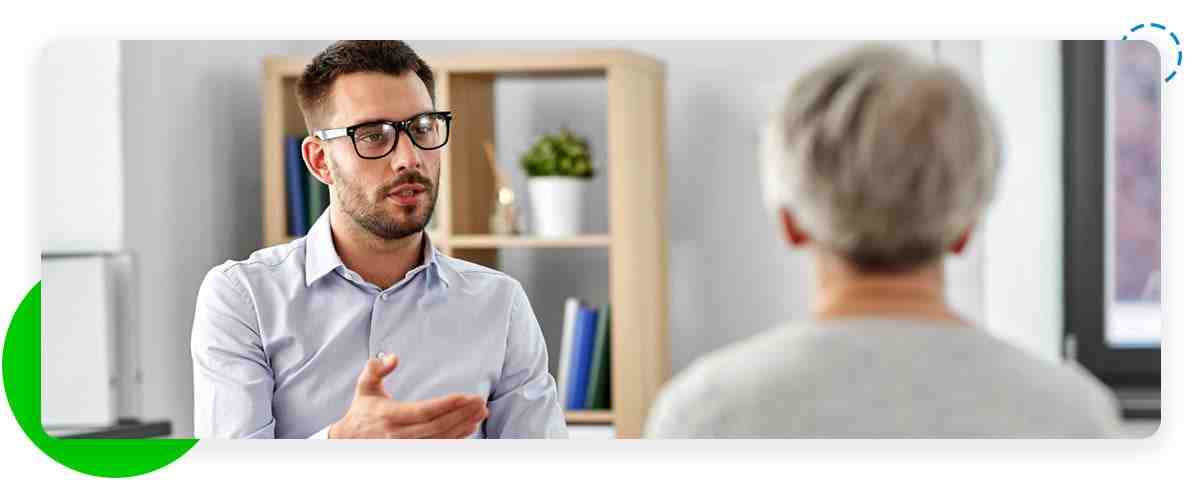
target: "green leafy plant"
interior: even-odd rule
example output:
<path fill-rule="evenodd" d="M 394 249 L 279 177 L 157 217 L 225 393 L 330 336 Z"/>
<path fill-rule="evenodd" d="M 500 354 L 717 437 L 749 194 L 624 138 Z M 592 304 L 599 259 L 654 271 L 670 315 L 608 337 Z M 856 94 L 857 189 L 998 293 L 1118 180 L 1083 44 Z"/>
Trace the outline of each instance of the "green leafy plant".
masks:
<path fill-rule="evenodd" d="M 589 147 L 585 138 L 580 137 L 563 127 L 559 133 L 543 135 L 522 157 L 521 162 L 527 175 L 531 177 L 548 176 L 565 176 L 583 178 L 591 178 L 594 174 Z"/>

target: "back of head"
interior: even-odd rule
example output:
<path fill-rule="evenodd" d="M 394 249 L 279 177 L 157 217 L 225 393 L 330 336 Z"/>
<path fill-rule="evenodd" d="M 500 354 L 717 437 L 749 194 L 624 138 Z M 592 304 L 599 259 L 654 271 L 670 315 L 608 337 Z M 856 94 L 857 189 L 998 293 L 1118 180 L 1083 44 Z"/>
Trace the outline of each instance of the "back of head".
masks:
<path fill-rule="evenodd" d="M 767 126 L 760 154 L 767 206 L 773 213 L 783 206 L 814 242 L 867 271 L 903 271 L 936 261 L 978 219 L 992 195 L 1000 161 L 996 128 L 983 103 L 950 68 L 922 61 L 894 48 L 873 45 L 862 47 L 827 62 L 800 78 Z"/>

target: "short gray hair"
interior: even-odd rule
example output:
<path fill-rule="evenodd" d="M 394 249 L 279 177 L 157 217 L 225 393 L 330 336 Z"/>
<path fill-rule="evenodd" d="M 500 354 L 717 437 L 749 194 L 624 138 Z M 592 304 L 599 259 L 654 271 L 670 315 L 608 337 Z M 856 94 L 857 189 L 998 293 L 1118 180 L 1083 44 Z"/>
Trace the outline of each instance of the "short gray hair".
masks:
<path fill-rule="evenodd" d="M 766 204 L 773 215 L 786 206 L 796 222 L 815 242 L 868 271 L 903 271 L 937 260 L 979 218 L 993 195 L 1000 162 L 997 126 L 984 104 L 952 69 L 916 59 L 896 48 L 869 44 L 829 61 L 797 80 L 783 106 L 766 125 L 760 152 Z"/>

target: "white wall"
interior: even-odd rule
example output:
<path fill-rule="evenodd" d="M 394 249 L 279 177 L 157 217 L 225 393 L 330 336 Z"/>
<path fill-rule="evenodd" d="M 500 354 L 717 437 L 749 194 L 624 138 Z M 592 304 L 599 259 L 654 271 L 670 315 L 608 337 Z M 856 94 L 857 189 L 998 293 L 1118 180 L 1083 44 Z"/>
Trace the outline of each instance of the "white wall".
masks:
<path fill-rule="evenodd" d="M 94 40 L 65 39 L 52 42 L 44 48 L 35 68 L 36 79 L 33 141 L 36 146 L 38 229 L 42 251 L 49 252 L 113 251 L 121 247 L 124 222 L 121 204 L 123 185 L 120 103 L 120 48 L 117 40 Z"/>
<path fill-rule="evenodd" d="M 141 272 L 142 357 L 145 361 L 144 416 L 171 418 L 179 435 L 191 434 L 191 372 L 188 345 L 196 291 L 205 270 L 228 258 L 243 258 L 261 244 L 260 101 L 261 57 L 268 54 L 313 55 L 327 42 L 131 42 L 120 43 L 125 243 L 137 253 Z M 535 41 L 413 41 L 414 48 L 425 56 L 483 49 L 551 50 L 573 48 L 629 48 L 663 60 L 667 73 L 669 298 L 672 369 L 676 372 L 702 354 L 784 322 L 807 317 L 807 267 L 805 255 L 786 248 L 761 202 L 757 158 L 757 129 L 799 73 L 850 46 L 851 42 Z M 498 153 L 516 178 L 515 160 L 532 135 L 571 120 L 571 126 L 590 135 L 603 135 L 603 90 L 583 79 L 560 79 L 532 84 L 526 79 L 505 79 L 498 87 Z M 606 283 L 574 274 L 605 263 L 604 251 L 577 254 L 504 252 L 505 265 L 527 284 L 549 341 L 556 344 L 562 294 L 608 295 Z M 948 267 L 952 303 L 973 317 L 984 311 L 979 253 Z M 928 57 L 944 46 L 926 41 L 910 41 L 903 46 Z M 972 63 L 971 48 L 952 59 L 948 45 L 944 61 Z M 589 228 L 607 223 L 603 211 L 592 211 Z M 603 205 L 603 191 L 592 191 L 593 201 Z"/>
<path fill-rule="evenodd" d="M 33 235 L 42 254 L 84 253 L 109 255 L 123 249 L 124 224 L 120 100 L 120 48 L 117 40 L 58 39 L 45 46 L 36 58 L 32 136 L 36 196 Z M 76 423 L 100 423 L 121 416 L 136 416 L 139 400 L 135 394 L 133 347 L 137 345 L 135 333 L 120 330 L 130 277 L 121 256 L 64 259 L 39 263 L 43 287 L 43 363 L 43 420 L 49 424 Z M 63 266 L 82 264 L 100 268 L 77 271 Z M 74 356 L 52 355 L 44 352 L 71 352 Z M 71 312 L 91 312 L 81 317 Z M 71 377 L 87 378 L 78 382 Z"/>
<path fill-rule="evenodd" d="M 788 321 L 807 317 L 807 264 L 804 254 L 786 249 L 776 225 L 763 207 L 757 158 L 758 129 L 798 75 L 818 62 L 850 47 L 853 41 L 568 41 L 564 42 L 510 41 L 467 42 L 413 41 L 412 46 L 423 55 L 450 54 L 478 49 L 528 51 L 580 48 L 626 48 L 656 57 L 666 65 L 668 190 L 667 205 L 669 324 L 672 371 L 676 372 L 704 353 Z M 573 99 L 561 91 L 570 80 L 547 80 L 533 88 L 517 78 L 497 88 L 502 118 L 498 122 L 498 153 L 516 156 L 529 141 L 527 133 L 556 128 L 565 119 L 571 119 L 571 126 L 587 132 L 604 132 L 603 100 L 590 84 L 583 85 L 582 94 Z M 560 254 L 512 253 L 502 259 L 519 257 L 528 264 L 505 264 L 511 271 L 561 272 L 552 276 L 522 278 L 537 312 L 559 312 L 563 288 L 556 280 L 584 268 L 603 268 L 606 256 L 589 252 L 572 267 Z M 904 47 L 926 57 L 933 56 L 933 41 L 903 42 Z M 952 300 L 966 311 L 978 311 L 966 286 L 963 294 L 952 294 Z M 557 345 L 559 322 L 557 317 L 542 322 L 547 341 Z M 606 288 L 576 279 L 574 287 L 586 292 L 607 293 Z M 954 277 L 978 277 L 968 266 L 949 272 Z M 517 175 L 514 158 L 501 159 L 509 163 L 510 175 Z M 537 292 L 552 292 L 539 301 Z"/>
<path fill-rule="evenodd" d="M 197 290 L 206 271 L 226 259 L 243 258 L 261 246 L 261 58 L 266 55 L 310 54 L 318 45 L 281 41 L 217 41 L 195 42 L 157 41 L 121 41 L 123 142 L 125 154 L 124 205 L 126 216 L 125 243 L 137 256 L 140 272 L 140 315 L 142 319 L 143 415 L 147 418 L 170 418 L 176 436 L 192 435 L 192 387 L 189 342 Z"/>
<path fill-rule="evenodd" d="M 983 84 L 1002 129 L 1005 164 L 1000 179 L 995 202 L 985 222 L 984 231 L 985 242 L 983 291 L 987 325 L 992 332 L 1046 359 L 1061 359 L 1061 340 L 1063 332 L 1063 231 L 1062 108 L 1061 55 L 1058 41 L 1006 41 L 981 41 L 980 55 Z"/>
<path fill-rule="evenodd" d="M 806 256 L 787 250 L 777 236 L 778 229 L 762 209 L 755 152 L 755 129 L 797 75 L 823 58 L 849 47 L 849 42 L 712 42 L 596 41 L 547 44 L 540 42 L 413 42 L 414 48 L 426 55 L 461 52 L 477 48 L 524 50 L 567 48 L 628 48 L 657 57 L 667 65 L 669 304 L 673 372 L 679 370 L 702 354 L 785 321 L 807 316 Z M 1001 125 L 1005 164 L 1000 176 L 995 202 L 963 255 L 949 257 L 946 267 L 948 301 L 970 320 L 1033 354 L 1049 359 L 1061 358 L 1062 315 L 1061 62 L 1057 41 L 908 41 L 906 48 L 957 68 L 986 98 Z M 595 84 L 574 80 L 509 79 L 498 86 L 498 152 L 509 174 L 521 182 L 515 159 L 537 130 L 553 129 L 569 118 L 573 128 L 603 136 L 603 96 Z M 574 278 L 569 288 L 556 280 L 564 275 L 521 275 L 525 272 L 569 272 L 603 267 L 606 256 L 589 252 L 584 257 L 545 253 L 512 252 L 502 257 L 509 269 L 525 282 L 539 312 L 555 312 L 557 299 L 577 291 L 607 294 L 606 287 Z M 555 343 L 559 333 L 557 320 L 542 322 L 548 341 Z M 603 224 L 593 209 L 589 225 Z M 536 292 L 548 292 L 540 307 Z"/>
<path fill-rule="evenodd" d="M 528 228 L 532 228 L 533 219 L 527 187 L 527 178 L 519 166 L 520 156 L 543 134 L 556 131 L 564 125 L 588 140 L 597 174 L 586 188 L 583 231 L 588 234 L 608 232 L 607 146 L 607 89 L 603 77 L 516 77 L 500 77 L 495 85 L 496 147 L 497 160 L 512 184 Z M 597 305 L 609 300 L 608 269 L 608 250 L 603 248 L 581 249 L 501 249 L 499 256 L 500 267 L 523 283 L 536 313 L 542 317 L 540 322 L 549 347 L 550 365 L 557 365 L 560 349 L 562 304 L 566 297 L 578 297 Z"/>

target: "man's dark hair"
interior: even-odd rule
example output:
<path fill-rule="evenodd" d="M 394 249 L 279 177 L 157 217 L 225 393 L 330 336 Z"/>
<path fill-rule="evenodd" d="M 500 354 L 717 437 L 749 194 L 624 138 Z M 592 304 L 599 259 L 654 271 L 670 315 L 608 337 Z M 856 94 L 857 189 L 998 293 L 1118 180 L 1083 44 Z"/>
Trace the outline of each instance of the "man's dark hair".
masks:
<path fill-rule="evenodd" d="M 400 76 L 409 71 L 414 72 L 425 85 L 432 100 L 434 89 L 434 79 L 432 69 L 405 42 L 396 40 L 344 40 L 336 42 L 314 57 L 306 67 L 295 88 L 296 95 L 307 126 L 310 132 L 321 127 L 319 120 L 324 115 L 329 92 L 336 79 L 341 75 L 362 72 L 373 72 Z"/>

